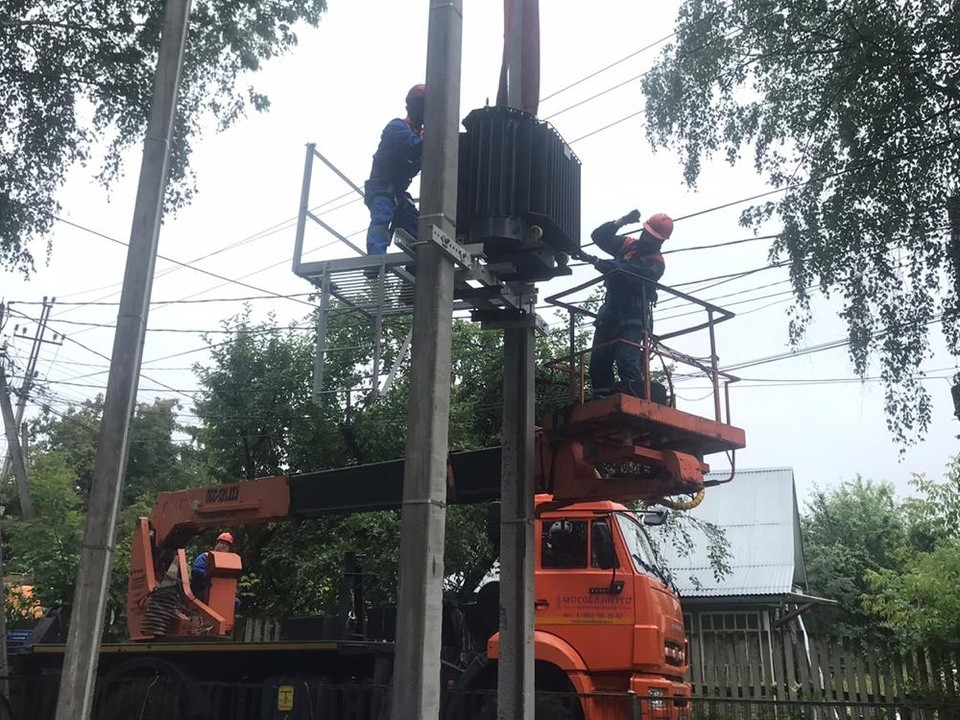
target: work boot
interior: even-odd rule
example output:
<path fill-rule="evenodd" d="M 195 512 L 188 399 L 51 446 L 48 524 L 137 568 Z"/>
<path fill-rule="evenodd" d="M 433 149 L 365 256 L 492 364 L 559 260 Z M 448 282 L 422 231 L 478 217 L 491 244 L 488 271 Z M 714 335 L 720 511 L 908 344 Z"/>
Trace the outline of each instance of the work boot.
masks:
<path fill-rule="evenodd" d="M 612 394 L 610 388 L 593 388 L 591 394 L 590 399 L 594 400 L 598 400 L 607 397 Z"/>

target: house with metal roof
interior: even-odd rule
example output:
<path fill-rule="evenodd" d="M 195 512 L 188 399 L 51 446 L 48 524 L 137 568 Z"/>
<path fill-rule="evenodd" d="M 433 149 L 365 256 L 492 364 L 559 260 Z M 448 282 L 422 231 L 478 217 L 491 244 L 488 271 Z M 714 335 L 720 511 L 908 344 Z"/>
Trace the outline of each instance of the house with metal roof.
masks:
<path fill-rule="evenodd" d="M 709 474 L 705 480 L 721 483 L 707 489 L 702 504 L 687 512 L 693 521 L 685 521 L 685 542 L 674 532 L 669 539 L 661 537 L 661 554 L 680 593 L 691 650 L 692 680 L 695 685 L 730 685 L 732 669 L 752 685 L 763 686 L 778 674 L 775 667 L 788 655 L 793 663 L 809 658 L 809 642 L 801 615 L 816 604 L 832 602 L 809 596 L 793 471 L 789 468 L 737 470 L 731 479 L 730 472 Z M 722 530 L 728 544 L 728 571 L 718 577 L 709 561 L 709 539 L 701 524 L 708 523 Z"/>

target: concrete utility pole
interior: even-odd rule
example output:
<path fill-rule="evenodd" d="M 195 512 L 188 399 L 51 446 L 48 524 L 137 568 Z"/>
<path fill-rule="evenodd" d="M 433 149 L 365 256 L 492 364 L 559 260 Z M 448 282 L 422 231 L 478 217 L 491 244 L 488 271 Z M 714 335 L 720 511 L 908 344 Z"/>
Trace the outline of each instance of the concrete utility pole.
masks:
<path fill-rule="evenodd" d="M 508 328 L 504 332 L 504 385 L 500 575 L 500 648 L 497 716 L 499 720 L 534 720 L 534 515 L 534 411 L 535 343 L 532 327 Z M 532 315 L 534 303 L 528 304 Z"/>
<path fill-rule="evenodd" d="M 36 373 L 36 367 L 39 357 L 40 348 L 44 343 L 62 344 L 62 337 L 55 334 L 53 340 L 46 339 L 45 334 L 50 314 L 55 298 L 49 300 L 44 296 L 40 319 L 37 324 L 29 357 L 27 363 L 23 382 L 20 389 L 15 414 L 15 422 L 18 427 L 22 424 L 26 406 Z M 0 477 L 0 484 L 6 480 L 11 467 L 11 455 L 8 447 Z"/>
<path fill-rule="evenodd" d="M 529 325 L 525 327 L 507 327 L 504 332 L 504 382 L 500 580 L 500 649 L 497 716 L 499 720 L 534 720 L 534 531 L 534 386 L 535 352 L 533 319 L 536 294 L 534 285 L 523 287 L 523 294 L 533 300 L 527 304 Z M 512 0 L 512 14 L 508 39 L 508 75 L 507 100 L 510 107 L 523 109 L 525 0 Z"/>
<path fill-rule="evenodd" d="M 86 720 L 90 717 L 115 537 L 116 522 L 126 465 L 130 425 L 137 393 L 167 177 L 172 136 L 192 0 L 167 0 L 149 121 L 146 136 L 107 387 L 82 548 L 55 720 Z"/>
<path fill-rule="evenodd" d="M 454 262 L 432 240 L 434 226 L 451 238 L 456 238 L 455 218 L 457 195 L 459 107 L 462 34 L 462 0 L 430 0 L 426 80 L 428 92 L 425 113 L 419 231 L 412 338 L 411 377 L 404 475 L 398 605 L 398 622 L 392 692 L 392 719 L 397 720 L 436 720 L 440 707 L 440 662 L 442 591 L 449 411 Z"/>
<path fill-rule="evenodd" d="M 2 361 L 0 363 L 0 413 L 2 417 L 9 455 L 12 461 L 22 516 L 26 519 L 32 518 L 34 514 L 28 487 L 25 457 L 21 447 L 18 428 L 10 400 L 10 391 Z"/>

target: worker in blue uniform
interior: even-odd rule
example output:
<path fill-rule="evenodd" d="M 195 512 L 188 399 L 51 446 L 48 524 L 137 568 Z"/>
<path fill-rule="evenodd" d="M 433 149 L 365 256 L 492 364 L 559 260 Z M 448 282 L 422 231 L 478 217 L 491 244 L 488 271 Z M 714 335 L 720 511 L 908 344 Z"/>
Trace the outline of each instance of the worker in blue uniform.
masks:
<path fill-rule="evenodd" d="M 203 602 L 207 602 L 210 583 L 208 564 L 210 552 L 204 552 L 197 556 L 192 564 L 190 584 L 191 591 L 195 597 Z M 234 542 L 234 536 L 229 532 L 223 532 L 218 536 L 213 552 L 230 552 Z"/>
<path fill-rule="evenodd" d="M 371 222 L 367 235 L 367 251 L 369 255 L 384 255 L 390 243 L 393 229 L 399 227 L 416 239 L 418 232 L 418 211 L 407 191 L 414 177 L 420 172 L 423 138 L 423 127 L 426 87 L 420 83 L 411 88 L 406 97 L 407 117 L 391 120 L 384 129 L 376 152 L 373 157 L 372 170 L 364 186 L 364 200 L 371 213 Z"/>
<path fill-rule="evenodd" d="M 596 229 L 590 236 L 599 249 L 613 256 L 614 260 L 600 260 L 595 267 L 605 275 L 606 294 L 596 320 L 589 370 L 593 397 L 598 398 L 620 391 L 639 397 L 645 397 L 642 344 L 644 335 L 653 332 L 652 308 L 656 300 L 655 282 L 659 281 L 666 269 L 660 247 L 672 234 L 674 222 L 667 214 L 657 213 L 647 219 L 638 238 L 616 234 L 622 226 L 639 222 L 641 216 L 638 210 L 633 210 L 622 218 L 605 223 Z M 666 402 L 665 389 L 651 387 L 651 394 L 657 402 Z M 614 364 L 620 379 L 620 385 L 615 384 Z"/>

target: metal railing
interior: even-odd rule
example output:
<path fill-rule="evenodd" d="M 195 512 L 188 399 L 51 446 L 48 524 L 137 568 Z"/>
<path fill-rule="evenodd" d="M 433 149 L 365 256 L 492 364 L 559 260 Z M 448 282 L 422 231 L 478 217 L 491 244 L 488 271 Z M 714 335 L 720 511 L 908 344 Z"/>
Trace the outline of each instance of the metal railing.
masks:
<path fill-rule="evenodd" d="M 641 295 L 641 306 L 647 307 L 647 292 L 654 289 L 657 295 L 668 295 L 694 307 L 699 318 L 690 325 L 659 335 L 644 328 L 640 344 L 620 339 L 596 347 L 614 344 L 621 344 L 637 347 L 641 352 L 641 362 L 644 380 L 644 396 L 651 399 L 653 378 L 651 371 L 652 359 L 659 358 L 662 364 L 664 376 L 670 388 L 670 404 L 675 407 L 672 363 L 692 368 L 695 374 L 703 374 L 711 384 L 715 421 L 730 424 L 730 408 L 729 385 L 740 380 L 736 375 L 720 370 L 715 328 L 719 324 L 735 317 L 733 312 L 668 286 L 635 276 L 642 280 Z M 574 400 L 583 403 L 586 399 L 586 375 L 587 359 L 596 348 L 577 351 L 575 345 L 575 318 L 579 316 L 597 319 L 599 314 L 574 298 L 611 277 L 634 275 L 624 270 L 619 269 L 548 297 L 545 301 L 570 313 L 570 352 L 547 366 L 567 374 Z M 704 331 L 708 334 L 708 354 L 703 358 L 695 357 L 666 346 L 666 341 Z"/>

